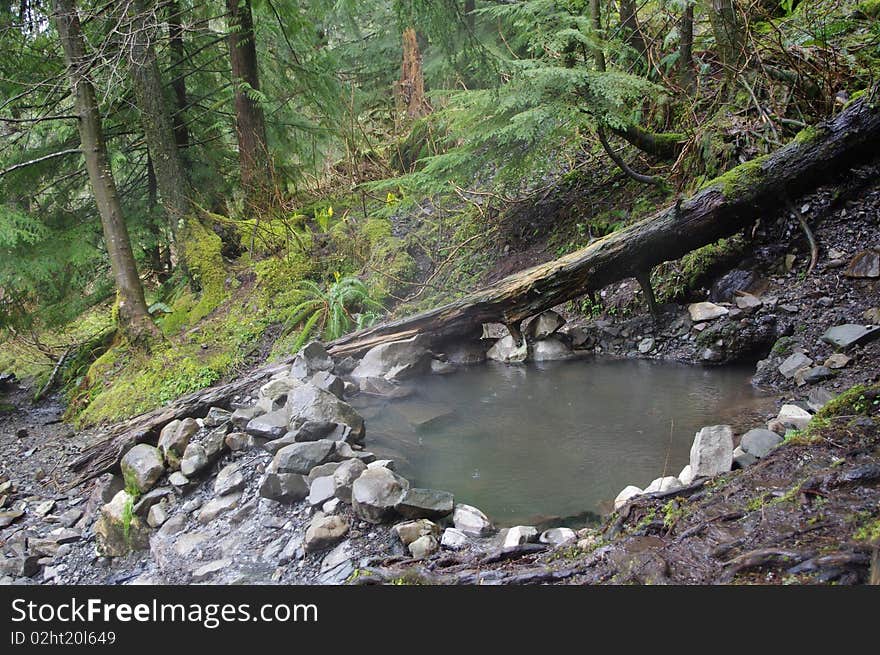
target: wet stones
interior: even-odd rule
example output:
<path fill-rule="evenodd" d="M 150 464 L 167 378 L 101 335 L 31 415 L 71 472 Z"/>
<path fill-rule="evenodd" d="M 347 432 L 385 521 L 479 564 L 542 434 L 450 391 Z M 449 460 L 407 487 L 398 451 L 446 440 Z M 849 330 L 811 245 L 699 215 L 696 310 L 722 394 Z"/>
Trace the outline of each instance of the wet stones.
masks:
<path fill-rule="evenodd" d="M 365 470 L 360 477 L 354 481 L 352 488 L 352 505 L 355 512 L 359 517 L 371 523 L 380 523 L 394 516 L 396 505 L 400 502 L 408 488 L 409 484 L 405 479 L 384 468 Z"/>
<path fill-rule="evenodd" d="M 159 449 L 147 444 L 138 444 L 126 453 L 121 460 L 121 468 L 126 485 L 132 486 L 142 493 L 150 490 L 162 475 L 165 470 L 162 454 Z"/>
<path fill-rule="evenodd" d="M 500 339 L 490 348 L 486 354 L 486 358 L 504 363 L 520 363 L 525 362 L 528 358 L 528 345 L 525 341 L 519 346 L 512 336 L 508 335 Z"/>
<path fill-rule="evenodd" d="M 430 352 L 419 344 L 418 338 L 409 339 L 378 345 L 367 352 L 358 365 L 351 373 L 351 377 L 357 380 L 368 378 L 384 378 L 388 380 L 401 380 L 424 374 L 429 372 L 432 356 Z"/>

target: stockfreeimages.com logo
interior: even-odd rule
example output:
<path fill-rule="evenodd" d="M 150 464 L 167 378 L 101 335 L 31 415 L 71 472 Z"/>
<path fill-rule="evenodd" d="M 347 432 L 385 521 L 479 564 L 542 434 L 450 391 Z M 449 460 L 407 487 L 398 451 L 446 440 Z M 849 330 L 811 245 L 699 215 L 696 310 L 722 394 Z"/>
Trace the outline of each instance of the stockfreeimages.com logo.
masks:
<path fill-rule="evenodd" d="M 318 623 L 318 607 L 313 604 L 264 604 L 254 608 L 250 604 L 190 603 L 161 603 L 155 599 L 149 603 L 107 603 L 98 597 L 84 600 L 72 598 L 68 601 L 39 603 L 20 598 L 12 601 L 12 623 L 102 623 L 106 624 L 138 622 L 143 623 L 186 623 L 199 624 L 208 629 L 214 629 L 225 623 L 256 622 L 289 622 Z"/>

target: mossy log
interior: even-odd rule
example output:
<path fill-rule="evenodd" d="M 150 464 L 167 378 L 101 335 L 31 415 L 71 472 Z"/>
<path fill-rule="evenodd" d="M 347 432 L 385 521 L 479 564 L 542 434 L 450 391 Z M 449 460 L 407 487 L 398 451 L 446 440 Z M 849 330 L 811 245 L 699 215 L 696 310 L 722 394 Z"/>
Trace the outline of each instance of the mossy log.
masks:
<path fill-rule="evenodd" d="M 810 129 L 776 152 L 740 166 L 708 183 L 691 197 L 559 259 L 525 270 L 436 309 L 362 330 L 332 342 L 328 348 L 332 355 L 358 355 L 379 344 L 421 335 L 431 346 L 480 334 L 481 324 L 495 321 L 516 327 L 522 320 L 624 278 L 636 277 L 665 261 L 677 259 L 695 249 L 735 233 L 760 218 L 770 216 L 785 208 L 786 202 L 880 154 L 880 107 L 861 99 L 833 118 Z"/>

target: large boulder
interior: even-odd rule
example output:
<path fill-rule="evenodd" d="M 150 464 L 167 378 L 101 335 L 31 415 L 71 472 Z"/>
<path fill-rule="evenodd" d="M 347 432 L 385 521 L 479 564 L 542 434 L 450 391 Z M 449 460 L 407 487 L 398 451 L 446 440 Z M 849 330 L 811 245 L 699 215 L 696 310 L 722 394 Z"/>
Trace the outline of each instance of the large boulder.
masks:
<path fill-rule="evenodd" d="M 438 519 L 447 516 L 453 512 L 454 506 L 454 495 L 449 492 L 430 489 L 410 488 L 396 506 L 397 512 L 405 518 L 414 519 Z"/>
<path fill-rule="evenodd" d="M 365 435 L 364 420 L 352 407 L 332 394 L 311 384 L 306 384 L 292 391 L 289 395 L 285 409 L 290 417 L 290 425 L 294 430 L 310 422 L 316 424 L 324 424 L 331 423 L 337 425 L 333 432 L 327 437 L 336 440 L 359 442 L 363 440 Z"/>
<path fill-rule="evenodd" d="M 305 552 L 316 552 L 333 546 L 343 539 L 349 530 L 349 525 L 345 518 L 338 515 L 330 515 L 313 519 L 306 532 L 303 544 Z"/>
<path fill-rule="evenodd" d="M 319 371 L 312 376 L 310 383 L 319 388 L 332 394 L 338 398 L 343 399 L 345 388 L 344 380 L 326 371 Z"/>
<path fill-rule="evenodd" d="M 255 437 L 272 440 L 280 438 L 288 432 L 289 415 L 285 409 L 279 409 L 258 416 L 249 421 L 245 429 L 247 433 Z"/>
<path fill-rule="evenodd" d="M 121 467 L 126 487 L 130 489 L 135 489 L 142 494 L 149 491 L 163 474 L 165 470 L 162 454 L 159 449 L 147 444 L 138 444 L 128 451 L 121 460 Z"/>
<path fill-rule="evenodd" d="M 729 425 L 704 426 L 696 435 L 690 453 L 690 461 L 691 471 L 694 477 L 711 476 L 731 470 L 733 462 L 733 431 Z"/>
<path fill-rule="evenodd" d="M 332 371 L 334 367 L 334 362 L 321 342 L 310 342 L 299 351 L 291 367 L 291 376 L 297 379 L 304 380 L 319 371 Z"/>
<path fill-rule="evenodd" d="M 361 518 L 372 523 L 379 523 L 394 516 L 396 511 L 395 509 L 410 485 L 406 480 L 387 469 L 380 468 L 376 469 L 367 469 L 352 485 L 352 503 L 355 513 Z"/>
<path fill-rule="evenodd" d="M 557 332 L 566 322 L 559 314 L 551 310 L 549 310 L 542 313 L 532 320 L 525 328 L 524 333 L 529 340 L 533 341 L 546 339 Z"/>
<path fill-rule="evenodd" d="M 421 346 L 417 337 L 412 339 L 399 341 L 378 345 L 367 352 L 358 365 L 351 373 L 351 377 L 357 380 L 368 378 L 384 378 L 390 380 L 400 380 L 428 373 L 430 369 L 432 356 L 428 350 Z"/>
<path fill-rule="evenodd" d="M 94 527 L 98 552 L 107 557 L 116 557 L 123 556 L 134 550 L 142 550 L 149 546 L 149 529 L 133 511 L 134 497 L 124 490 L 118 492 L 111 501 L 102 507 Z"/>
<path fill-rule="evenodd" d="M 486 354 L 486 358 L 504 363 L 521 363 L 526 361 L 528 357 L 528 344 L 524 339 L 521 345 L 517 345 L 513 337 L 509 335 L 497 340 Z"/>
<path fill-rule="evenodd" d="M 614 501 L 614 509 L 618 510 L 633 498 L 644 493 L 642 489 L 633 485 L 627 485 L 617 496 Z"/>
<path fill-rule="evenodd" d="M 558 337 L 552 337 L 535 342 L 532 346 L 532 359 L 537 362 L 564 360 L 572 358 L 575 354 L 568 344 Z"/>
<path fill-rule="evenodd" d="M 199 423 L 190 417 L 185 419 L 172 421 L 162 429 L 157 445 L 163 456 L 170 470 L 177 470 L 186 448 L 192 438 L 199 430 Z"/>
<path fill-rule="evenodd" d="M 308 475 L 311 470 L 319 465 L 329 462 L 335 455 L 336 445 L 333 441 L 325 440 L 320 440 L 312 442 L 294 443 L 279 450 L 275 455 L 267 470 L 274 473 Z"/>
<path fill-rule="evenodd" d="M 502 546 L 505 548 L 511 548 L 537 541 L 539 534 L 536 528 L 532 526 L 523 526 L 515 526 L 509 529 L 506 534 Z"/>
<path fill-rule="evenodd" d="M 477 537 L 482 537 L 490 535 L 495 532 L 494 526 L 485 514 L 477 508 L 466 504 L 457 504 L 454 509 L 453 516 L 453 521 L 454 527 L 466 535 Z"/>
<path fill-rule="evenodd" d="M 338 465 L 332 474 L 335 482 L 335 496 L 346 503 L 350 503 L 352 496 L 352 488 L 354 483 L 363 473 L 367 468 L 367 464 L 358 459 L 348 459 Z"/>

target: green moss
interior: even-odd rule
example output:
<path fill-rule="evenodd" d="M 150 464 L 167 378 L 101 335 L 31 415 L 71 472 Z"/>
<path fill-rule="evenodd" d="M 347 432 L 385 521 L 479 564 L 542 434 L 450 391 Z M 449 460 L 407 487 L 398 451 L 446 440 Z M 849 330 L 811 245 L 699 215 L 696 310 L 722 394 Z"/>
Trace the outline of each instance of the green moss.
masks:
<path fill-rule="evenodd" d="M 860 11 L 870 18 L 875 19 L 880 18 L 880 0 L 864 0 L 859 3 L 858 8 Z"/>
<path fill-rule="evenodd" d="M 220 237 L 196 219 L 188 219 L 186 227 L 186 233 L 184 258 L 192 278 L 199 286 L 200 298 L 189 314 L 189 322 L 194 323 L 199 321 L 219 306 L 228 295 L 227 284 L 228 275 L 222 255 L 222 242 Z"/>
<path fill-rule="evenodd" d="M 874 517 L 863 523 L 853 534 L 853 538 L 858 541 L 865 541 L 869 543 L 875 543 L 880 542 L 880 518 Z"/>
<path fill-rule="evenodd" d="M 738 196 L 754 187 L 763 175 L 763 168 L 769 157 L 764 155 L 744 163 L 709 181 L 703 186 L 701 190 L 715 187 L 720 189 L 724 196 L 728 198 Z"/>

